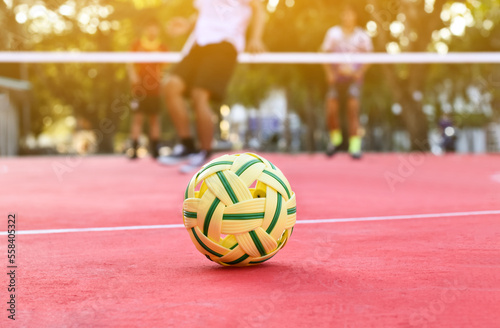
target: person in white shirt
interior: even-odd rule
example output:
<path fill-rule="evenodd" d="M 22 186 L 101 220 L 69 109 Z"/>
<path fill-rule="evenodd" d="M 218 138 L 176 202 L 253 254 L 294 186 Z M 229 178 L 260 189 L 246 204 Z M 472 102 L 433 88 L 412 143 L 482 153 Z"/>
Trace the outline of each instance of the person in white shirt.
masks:
<path fill-rule="evenodd" d="M 353 158 L 357 159 L 361 158 L 361 137 L 359 134 L 359 113 L 360 103 L 359 99 L 361 94 L 362 84 L 365 73 L 369 66 L 355 63 L 348 63 L 346 64 L 329 64 L 325 65 L 326 80 L 329 86 L 329 91 L 327 98 L 326 118 L 330 136 L 330 141 L 327 150 L 327 155 L 332 156 L 337 152 L 343 140 L 339 116 L 339 97 L 347 97 L 347 114 L 349 130 L 349 152 Z M 352 5 L 346 5 L 341 12 L 341 25 L 330 28 L 327 33 L 322 46 L 322 52 L 344 53 L 347 58 L 350 53 L 365 53 L 374 51 L 372 41 L 368 34 L 361 28 L 357 26 L 357 17 L 356 8 Z"/>
<path fill-rule="evenodd" d="M 170 35 L 177 36 L 193 31 L 191 39 L 193 43 L 188 53 L 175 68 L 165 87 L 167 105 L 178 135 L 181 140 L 181 144 L 175 147 L 172 155 L 160 158 L 159 162 L 166 165 L 172 165 L 187 161 L 189 162 L 181 168 L 181 172 L 187 173 L 195 170 L 207 162 L 210 156 L 214 133 L 213 116 L 210 106 L 210 100 L 222 101 L 237 63 L 237 55 L 246 49 L 251 52 L 261 52 L 265 50 L 262 39 L 265 23 L 265 10 L 261 0 L 195 0 L 194 5 L 198 12 L 190 18 L 176 18 L 169 22 L 167 29 Z M 199 143 L 199 152 L 191 135 L 188 111 L 183 98 L 186 94 L 191 98 L 196 116 L 197 132 Z M 249 26 L 251 26 L 250 37 L 247 45 L 246 34 Z"/>

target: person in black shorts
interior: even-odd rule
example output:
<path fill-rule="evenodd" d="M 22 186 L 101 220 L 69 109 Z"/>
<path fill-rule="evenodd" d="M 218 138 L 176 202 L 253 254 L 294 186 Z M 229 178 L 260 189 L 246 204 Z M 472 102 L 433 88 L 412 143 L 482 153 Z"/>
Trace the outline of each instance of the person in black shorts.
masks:
<path fill-rule="evenodd" d="M 189 52 L 174 69 L 165 87 L 167 105 L 181 143 L 175 147 L 173 153 L 169 156 L 160 158 L 159 162 L 165 165 L 174 165 L 187 161 L 180 169 L 184 173 L 194 171 L 207 162 L 211 154 L 214 133 L 213 114 L 210 107 L 210 100 L 223 101 L 227 87 L 236 66 L 238 53 L 244 51 L 246 46 L 246 33 L 248 26 L 253 23 L 247 48 L 252 52 L 259 52 L 264 51 L 262 38 L 265 22 L 265 10 L 260 0 L 240 0 L 236 1 L 218 0 L 195 0 L 195 6 L 199 13 L 189 18 L 175 18 L 168 25 L 168 32 L 174 36 L 180 35 L 188 32 L 194 27 Z M 196 124 L 199 143 L 199 151 L 191 134 L 189 116 L 184 100 L 185 95 L 191 98 L 196 116 Z"/>
<path fill-rule="evenodd" d="M 153 159 L 159 156 L 158 146 L 160 135 L 161 87 L 161 83 L 163 64 L 153 63 L 141 63 L 127 65 L 130 80 L 132 87 L 132 100 L 131 104 L 132 118 L 131 129 L 132 151 L 129 155 L 132 160 L 137 158 L 137 151 L 139 144 L 138 140 L 142 132 L 143 121 L 145 116 L 149 117 L 150 131 L 150 149 Z M 144 26 L 141 37 L 132 46 L 132 52 L 160 52 L 167 51 L 166 46 L 162 44 L 159 36 L 160 30 L 159 24 L 153 20 L 149 20 Z"/>

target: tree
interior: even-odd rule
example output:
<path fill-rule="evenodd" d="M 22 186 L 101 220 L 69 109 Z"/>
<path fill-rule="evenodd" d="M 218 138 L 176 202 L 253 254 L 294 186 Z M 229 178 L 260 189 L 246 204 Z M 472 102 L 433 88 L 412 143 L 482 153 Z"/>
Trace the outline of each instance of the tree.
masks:
<path fill-rule="evenodd" d="M 397 45 L 409 52 L 425 52 L 429 50 L 433 31 L 438 30 L 444 25 L 440 17 L 441 9 L 447 0 L 437 0 L 431 9 L 425 1 L 392 1 L 370 0 L 369 4 L 373 19 L 381 28 L 376 41 L 379 49 L 386 48 L 391 45 Z M 410 135 L 412 150 L 428 150 L 428 126 L 427 118 L 422 110 L 422 104 L 425 82 L 429 73 L 430 65 L 413 65 L 386 65 L 384 69 L 385 75 L 394 93 L 393 97 L 403 108 L 402 115 L 405 125 Z M 401 28 L 393 27 L 391 32 L 391 25 L 396 26 L 401 26 Z"/>
<path fill-rule="evenodd" d="M 498 1 L 470 2 L 439 0 L 396 1 L 376 0 L 355 0 L 348 3 L 354 3 L 359 10 L 360 24 L 372 34 L 377 52 L 425 52 L 430 51 L 444 53 L 451 51 L 492 51 L 500 49 L 500 42 L 496 42 L 496 47 L 486 46 L 495 43 L 495 30 L 499 30 L 500 19 Z M 393 125 L 398 123 L 390 109 L 393 102 L 398 103 L 402 106 L 401 120 L 410 136 L 412 150 L 428 150 L 429 117 L 423 112 L 424 102 L 429 102 L 433 92 L 433 86 L 440 83 L 448 76 L 453 76 L 454 81 L 464 84 L 468 80 L 481 79 L 489 84 L 497 85 L 495 76 L 476 69 L 480 65 L 426 65 L 411 64 L 407 65 L 374 65 L 366 78 L 365 88 L 364 107 L 369 110 L 370 118 L 374 118 L 379 122 L 389 122 Z M 271 8 L 266 41 L 272 51 L 317 51 L 328 28 L 339 23 L 338 10 L 345 1 L 333 0 L 312 0 L 308 1 L 280 1 L 276 7 Z M 325 86 L 321 70 L 317 66 L 297 65 L 282 68 L 275 65 L 266 69 L 268 85 L 276 85 L 288 88 L 292 107 L 296 109 L 304 122 L 308 122 L 310 135 L 320 126 L 312 124 L 318 121 L 310 116 L 322 117 L 322 103 Z M 262 86 L 261 76 L 259 85 L 246 86 L 246 90 Z M 473 77 L 471 71 L 477 71 Z"/>

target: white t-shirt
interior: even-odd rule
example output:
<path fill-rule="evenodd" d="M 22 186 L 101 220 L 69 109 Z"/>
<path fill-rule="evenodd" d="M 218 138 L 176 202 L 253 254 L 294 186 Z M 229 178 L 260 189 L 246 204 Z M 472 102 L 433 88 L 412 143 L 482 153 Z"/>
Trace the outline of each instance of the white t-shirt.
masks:
<path fill-rule="evenodd" d="M 232 43 L 238 52 L 244 52 L 246 44 L 246 32 L 249 25 L 252 14 L 252 9 L 250 5 L 251 0 L 195 0 L 195 6 L 198 10 L 199 14 L 194 33 L 195 42 L 201 46 L 218 43 L 226 41 Z"/>
<path fill-rule="evenodd" d="M 334 26 L 328 30 L 324 41 L 321 49 L 325 52 L 350 53 L 358 53 L 373 52 L 373 46 L 372 41 L 369 35 L 360 27 L 356 27 L 351 35 L 345 35 L 341 27 L 339 26 Z"/>
<path fill-rule="evenodd" d="M 351 53 L 362 53 L 373 52 L 373 44 L 369 35 L 360 27 L 356 27 L 351 35 L 345 35 L 341 27 L 339 26 L 334 26 L 327 31 L 322 47 L 322 51 L 348 54 Z M 334 66 L 341 75 L 352 75 L 352 73 L 358 70 L 363 65 L 351 63 L 350 64 L 334 65 Z"/>

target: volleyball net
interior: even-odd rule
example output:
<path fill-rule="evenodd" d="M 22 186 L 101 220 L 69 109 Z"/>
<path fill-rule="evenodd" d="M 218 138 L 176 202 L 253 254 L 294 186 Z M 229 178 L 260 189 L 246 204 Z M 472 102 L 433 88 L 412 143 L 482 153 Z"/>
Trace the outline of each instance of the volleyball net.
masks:
<path fill-rule="evenodd" d="M 424 52 L 390 54 L 386 53 L 367 53 L 363 54 L 357 53 L 332 54 L 318 53 L 284 53 L 270 53 L 254 54 L 244 53 L 239 56 L 239 63 L 256 64 L 317 64 L 334 63 L 387 64 L 460 64 L 483 63 L 500 64 L 500 53 L 494 52 L 461 52 L 444 54 Z M 7 63 L 129 63 L 140 63 L 144 62 L 151 63 L 176 63 L 182 59 L 182 54 L 177 52 L 160 53 L 122 52 L 0 52 L 0 62 Z"/>
<path fill-rule="evenodd" d="M 365 150 L 391 151 L 410 150 L 412 140 L 407 128 L 409 117 L 404 118 L 404 111 L 412 110 L 397 93 L 416 103 L 428 119 L 430 145 L 439 145 L 446 135 L 443 120 L 455 126 L 457 150 L 461 152 L 475 152 L 500 151 L 500 54 L 495 52 L 419 53 L 351 53 L 337 54 L 315 53 L 286 53 L 239 54 L 242 69 L 238 71 L 229 92 L 227 102 L 220 110 L 220 131 L 223 141 L 244 147 L 265 150 L 320 150 L 324 144 L 324 103 L 326 89 L 321 64 L 373 64 L 365 80 L 360 118 L 363 127 Z M 152 53 L 126 52 L 0 52 L 0 68 L 15 67 L 22 72 L 17 76 L 0 71 L 0 91 L 28 92 L 32 95 L 17 102 L 18 114 L 16 118 L 15 104 L 3 105 L 3 115 L 13 122 L 20 121 L 18 132 L 4 126 L 0 135 L 9 135 L 9 140 L 29 135 L 29 130 L 43 131 L 50 130 L 51 135 L 68 133 L 72 130 L 95 129 L 92 124 L 102 121 L 103 117 L 119 118 L 115 131 L 120 137 L 113 140 L 123 145 L 127 137 L 129 116 L 115 110 L 129 105 L 130 88 L 124 63 L 178 63 L 184 55 L 178 52 Z M 432 66 L 423 80 L 428 81 L 413 91 L 407 82 L 412 79 L 411 74 L 420 74 L 419 70 L 407 68 L 426 64 Z M 393 75 L 403 82 L 399 85 L 390 85 L 387 67 L 391 68 Z M 167 139 L 173 138 L 173 126 L 163 129 L 168 132 Z M 42 138 L 47 145 L 62 143 L 61 138 L 52 143 Z M 121 151 L 123 147 L 115 146 L 115 151 Z M 107 151 L 111 151 L 114 146 L 107 145 Z M 26 98 L 35 99 L 30 105 Z M 59 147 L 63 153 L 68 147 Z M 36 143 L 24 140 L 24 144 Z M 165 124 L 169 124 L 165 114 Z"/>

